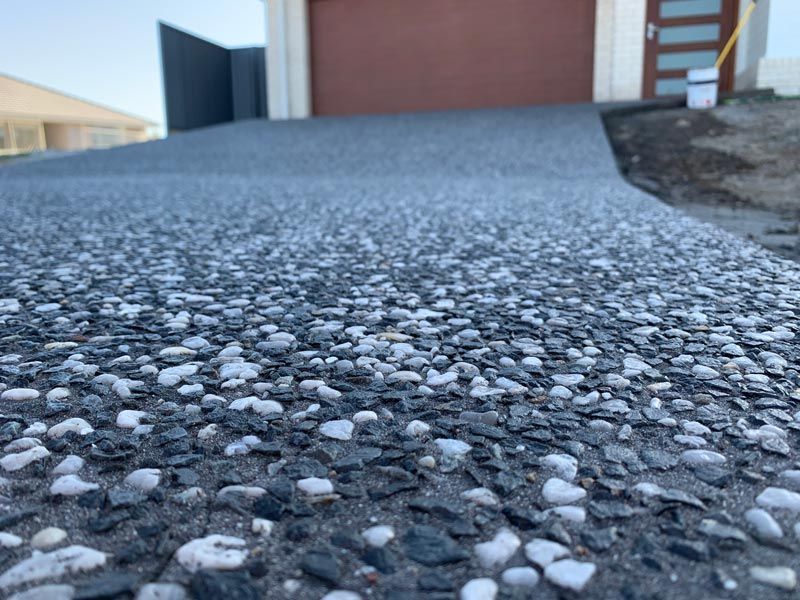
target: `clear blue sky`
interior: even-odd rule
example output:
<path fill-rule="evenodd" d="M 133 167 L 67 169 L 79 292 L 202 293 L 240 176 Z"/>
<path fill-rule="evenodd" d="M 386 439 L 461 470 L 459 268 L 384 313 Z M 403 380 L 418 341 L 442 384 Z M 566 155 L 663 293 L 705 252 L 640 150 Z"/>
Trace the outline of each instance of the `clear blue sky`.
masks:
<path fill-rule="evenodd" d="M 261 0 L 0 0 L 0 7 L 0 72 L 5 73 L 138 115 L 162 125 L 164 120 L 157 22 L 162 20 L 226 46 L 264 45 L 265 41 L 265 9 Z"/>
<path fill-rule="evenodd" d="M 771 0 L 770 5 L 768 46 L 767 47 L 767 56 L 771 58 L 796 58 L 800 56 L 800 0 Z"/>

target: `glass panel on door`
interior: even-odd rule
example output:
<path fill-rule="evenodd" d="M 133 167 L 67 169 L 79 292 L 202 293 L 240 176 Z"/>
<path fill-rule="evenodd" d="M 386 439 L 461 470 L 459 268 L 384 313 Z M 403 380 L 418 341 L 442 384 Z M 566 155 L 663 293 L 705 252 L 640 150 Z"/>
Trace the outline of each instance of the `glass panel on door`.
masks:
<path fill-rule="evenodd" d="M 710 67 L 714 65 L 718 53 L 714 50 L 703 50 L 699 51 L 659 53 L 657 59 L 657 71 L 681 70 L 685 69 Z"/>
<path fill-rule="evenodd" d="M 660 7 L 660 18 L 673 18 L 690 17 L 704 15 L 715 15 L 721 13 L 721 0 L 662 0 Z"/>
<path fill-rule="evenodd" d="M 665 78 L 661 79 L 657 79 L 655 83 L 655 92 L 656 96 L 669 96 L 685 94 L 686 93 L 687 81 L 685 78 Z"/>
<path fill-rule="evenodd" d="M 713 42 L 719 40 L 720 28 L 720 23 L 712 23 L 708 24 L 674 26 L 662 27 L 659 32 L 659 36 L 658 40 L 660 45 L 706 42 Z"/>

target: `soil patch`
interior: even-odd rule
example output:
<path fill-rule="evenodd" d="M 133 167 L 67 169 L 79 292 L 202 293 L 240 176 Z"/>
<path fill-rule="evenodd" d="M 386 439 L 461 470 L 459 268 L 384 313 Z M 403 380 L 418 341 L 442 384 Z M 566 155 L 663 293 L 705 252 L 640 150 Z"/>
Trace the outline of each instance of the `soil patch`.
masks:
<path fill-rule="evenodd" d="M 800 261 L 800 99 L 782 100 L 735 99 L 713 110 L 694 111 L 683 108 L 664 108 L 642 107 L 609 111 L 604 116 L 606 128 L 622 174 L 633 184 L 702 220 L 712 222 L 738 235 L 749 238 L 786 257 Z"/>

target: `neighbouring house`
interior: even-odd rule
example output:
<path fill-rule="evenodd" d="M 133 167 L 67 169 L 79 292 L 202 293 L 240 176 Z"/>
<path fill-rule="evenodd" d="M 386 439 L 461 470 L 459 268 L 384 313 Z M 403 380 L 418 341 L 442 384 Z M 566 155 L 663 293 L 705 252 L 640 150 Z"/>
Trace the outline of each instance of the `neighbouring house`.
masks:
<path fill-rule="evenodd" d="M 70 151 L 98 148 L 105 148 L 152 139 L 154 123 L 35 84 L 6 75 L 0 74 L 0 155 L 22 154 L 50 149 Z"/>
<path fill-rule="evenodd" d="M 173 133 L 241 119 L 262 118 L 267 116 L 265 48 L 261 46 L 234 48 L 227 48 L 160 21 L 159 33 L 167 131 Z"/>
<path fill-rule="evenodd" d="M 554 103 L 624 101 L 684 94 L 687 68 L 711 66 L 750 0 L 266 0 L 269 33 L 267 55 L 268 102 L 271 119 L 300 118 L 316 115 L 361 114 Z M 799 0 L 759 0 L 752 20 L 731 57 L 720 71 L 721 91 L 772 86 L 779 94 L 800 94 L 800 46 L 797 42 Z"/>

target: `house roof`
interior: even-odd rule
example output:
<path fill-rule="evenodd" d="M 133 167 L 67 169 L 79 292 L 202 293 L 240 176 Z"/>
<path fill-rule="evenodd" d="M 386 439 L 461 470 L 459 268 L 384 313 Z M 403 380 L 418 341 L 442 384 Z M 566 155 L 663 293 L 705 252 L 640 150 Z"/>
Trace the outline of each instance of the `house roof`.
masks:
<path fill-rule="evenodd" d="M 146 128 L 156 125 L 152 122 L 107 107 L 0 73 L 0 118 L 40 120 L 46 121 L 121 126 L 135 128 Z"/>

